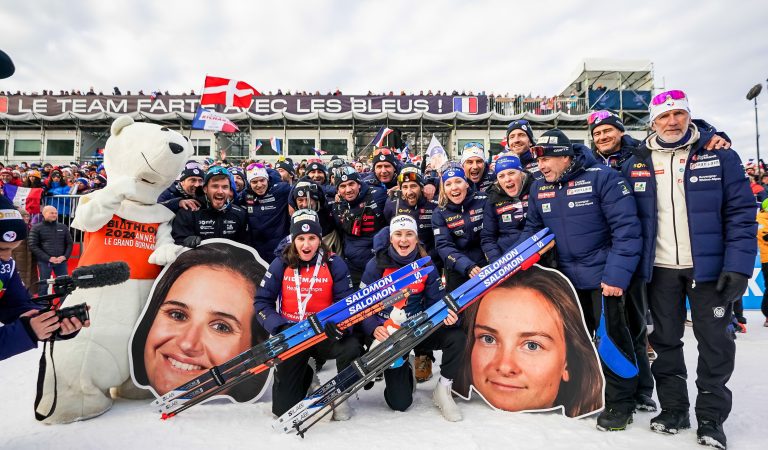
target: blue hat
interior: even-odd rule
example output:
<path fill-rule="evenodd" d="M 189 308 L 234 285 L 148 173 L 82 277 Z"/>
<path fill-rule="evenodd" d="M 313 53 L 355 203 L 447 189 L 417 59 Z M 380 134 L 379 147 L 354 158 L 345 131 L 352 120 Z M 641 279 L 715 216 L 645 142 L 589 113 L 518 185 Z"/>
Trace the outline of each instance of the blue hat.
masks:
<path fill-rule="evenodd" d="M 510 132 L 518 129 L 524 131 L 528 137 L 532 146 L 535 142 L 533 135 L 531 124 L 527 120 L 521 119 L 510 122 L 506 130 L 505 139 L 508 139 Z"/>
<path fill-rule="evenodd" d="M 443 172 L 442 176 L 442 180 L 444 183 L 451 178 L 457 177 L 466 180 L 466 176 L 464 170 L 460 168 L 452 167 Z"/>
<path fill-rule="evenodd" d="M 524 170 L 521 164 L 520 160 L 517 156 L 509 154 L 510 155 L 505 154 L 497 159 L 495 166 L 495 173 L 498 174 L 503 171 L 512 169 L 522 171 Z"/>

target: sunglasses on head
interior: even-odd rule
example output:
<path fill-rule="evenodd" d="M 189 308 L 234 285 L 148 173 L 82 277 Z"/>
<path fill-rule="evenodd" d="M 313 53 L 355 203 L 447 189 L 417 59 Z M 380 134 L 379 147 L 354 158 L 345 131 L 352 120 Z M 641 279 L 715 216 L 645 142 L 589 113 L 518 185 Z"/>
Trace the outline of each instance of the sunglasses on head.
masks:
<path fill-rule="evenodd" d="M 599 110 L 601 111 L 596 111 L 592 113 L 588 116 L 588 124 L 592 124 L 596 122 L 598 120 L 602 120 L 612 116 L 614 115 L 609 111 L 603 110 Z"/>
<path fill-rule="evenodd" d="M 391 149 L 387 148 L 379 148 L 374 152 L 374 156 L 381 155 L 381 154 L 385 155 L 389 155 L 393 154 L 393 151 Z"/>
<path fill-rule="evenodd" d="M 229 173 L 226 168 L 219 166 L 213 166 L 209 168 L 208 173 L 209 174 L 216 175 L 220 174 L 229 175 Z"/>
<path fill-rule="evenodd" d="M 463 146 L 463 150 L 466 151 L 473 148 L 477 148 L 481 150 L 482 151 L 484 151 L 484 147 L 481 143 L 477 142 L 469 142 Z"/>
<path fill-rule="evenodd" d="M 524 119 L 519 119 L 521 120 L 516 120 L 510 123 L 509 125 L 510 127 L 515 126 L 527 125 L 530 126 L 530 122 Z"/>
<path fill-rule="evenodd" d="M 686 95 L 683 91 L 679 90 L 669 90 L 671 91 L 666 91 L 659 94 L 653 97 L 652 102 L 651 100 L 652 105 L 657 106 L 662 104 L 666 102 L 669 97 L 673 100 L 678 100 L 685 99 Z"/>

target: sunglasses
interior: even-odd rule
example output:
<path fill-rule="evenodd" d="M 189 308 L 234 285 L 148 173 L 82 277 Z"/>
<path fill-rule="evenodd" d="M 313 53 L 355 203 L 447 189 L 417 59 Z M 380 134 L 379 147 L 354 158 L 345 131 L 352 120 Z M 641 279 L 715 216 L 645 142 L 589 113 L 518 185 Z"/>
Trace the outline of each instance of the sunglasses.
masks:
<path fill-rule="evenodd" d="M 673 100 L 678 100 L 685 99 L 686 95 L 683 91 L 679 90 L 669 90 L 671 91 L 666 91 L 659 94 L 653 97 L 652 102 L 651 100 L 652 105 L 657 106 L 662 104 L 666 102 L 669 97 Z"/>
<path fill-rule="evenodd" d="M 596 121 L 605 119 L 614 115 L 609 111 L 603 110 L 599 110 L 601 111 L 596 111 L 592 113 L 588 116 L 588 124 L 592 124 Z"/>

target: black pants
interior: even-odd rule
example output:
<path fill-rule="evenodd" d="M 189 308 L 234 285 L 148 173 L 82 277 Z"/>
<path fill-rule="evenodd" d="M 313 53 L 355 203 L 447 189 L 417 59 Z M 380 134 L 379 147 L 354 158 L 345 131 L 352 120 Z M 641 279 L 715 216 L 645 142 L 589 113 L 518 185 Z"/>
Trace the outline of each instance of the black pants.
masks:
<path fill-rule="evenodd" d="M 652 367 L 660 403 L 663 409 L 688 410 L 690 406 L 687 387 L 687 371 L 684 358 L 682 338 L 684 333 L 686 316 L 685 300 L 687 295 L 690 304 L 694 335 L 697 341 L 698 357 L 696 385 L 698 389 L 695 411 L 698 419 L 709 419 L 721 423 L 728 417 L 732 404 L 731 391 L 725 386 L 734 370 L 735 344 L 727 328 L 731 322 L 732 302 L 722 298 L 715 289 L 716 282 L 693 282 L 693 269 L 678 270 L 654 267 L 652 280 L 648 285 L 648 296 L 655 329 L 649 339 L 658 356 Z"/>
<path fill-rule="evenodd" d="M 464 283 L 469 280 L 469 277 L 463 274 L 453 270 L 449 269 L 445 269 L 445 278 L 446 282 L 445 285 L 445 289 L 446 293 L 450 293 Z"/>
<path fill-rule="evenodd" d="M 763 315 L 768 319 L 768 282 L 764 282 L 765 286 L 763 297 L 761 304 L 761 310 Z M 768 263 L 763 263 L 761 264 L 764 280 L 768 280 Z"/>
<path fill-rule="evenodd" d="M 348 266 L 354 290 L 356 290 L 359 288 L 363 272 L 364 271 L 358 270 L 356 269 L 351 266 Z"/>
<path fill-rule="evenodd" d="M 322 359 L 335 359 L 337 370 L 340 371 L 347 367 L 362 354 L 362 347 L 359 341 L 353 336 L 346 336 L 339 341 L 326 340 L 282 362 L 276 366 L 275 377 L 272 392 L 272 413 L 279 417 L 304 398 L 311 383 L 313 373 L 307 362 L 311 356 Z"/>
<path fill-rule="evenodd" d="M 442 356 L 440 368 L 442 377 L 453 380 L 458 374 L 463 359 L 463 355 L 466 342 L 466 335 L 461 327 L 456 326 L 450 327 L 443 326 L 428 337 L 415 348 L 419 351 L 442 350 Z M 404 411 L 411 405 L 413 387 L 410 363 L 406 362 L 398 368 L 384 370 L 384 376 L 386 384 L 384 394 L 385 400 L 392 410 Z"/>
<path fill-rule="evenodd" d="M 625 294 L 625 305 L 626 319 L 635 352 L 635 356 L 639 372 L 638 377 L 637 389 L 635 395 L 636 397 L 640 394 L 651 397 L 653 392 L 654 384 L 653 378 L 648 357 L 647 346 L 648 342 L 646 317 L 648 312 L 648 306 L 646 288 L 645 284 L 638 276 L 633 278 Z"/>
<path fill-rule="evenodd" d="M 624 296 L 618 297 L 605 297 L 605 310 L 606 330 L 608 335 L 622 353 L 630 360 L 635 362 L 635 349 L 630 331 L 627 324 L 627 317 Z M 612 372 L 604 363 L 601 357 L 601 364 L 606 383 L 605 390 L 605 404 L 606 408 L 629 412 L 634 410 L 635 404 L 635 394 L 638 384 L 638 377 L 628 378 L 623 378 Z M 591 315 L 592 324 L 593 328 L 590 329 L 590 321 L 586 320 L 589 331 L 593 336 L 599 323 L 602 306 L 602 289 L 593 290 L 577 290 L 577 294 L 582 306 L 585 316 Z"/>

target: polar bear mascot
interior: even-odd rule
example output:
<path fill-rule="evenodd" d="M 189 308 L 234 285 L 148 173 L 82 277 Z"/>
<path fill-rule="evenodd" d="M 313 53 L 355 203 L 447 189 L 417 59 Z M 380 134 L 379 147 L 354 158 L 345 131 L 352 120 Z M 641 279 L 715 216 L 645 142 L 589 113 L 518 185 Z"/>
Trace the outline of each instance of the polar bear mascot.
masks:
<path fill-rule="evenodd" d="M 91 327 L 83 329 L 75 339 L 56 343 L 54 356 L 58 386 L 54 389 L 53 370 L 47 370 L 42 400 L 37 412 L 49 412 L 57 395 L 55 410 L 45 423 L 66 423 L 95 417 L 107 411 L 112 405 L 111 388 L 116 388 L 119 396 L 130 398 L 145 398 L 146 393 L 131 384 L 129 363 L 129 341 L 132 330 L 143 309 L 154 280 L 163 268 L 148 261 L 155 247 L 163 246 L 168 255 L 154 255 L 152 262 L 164 263 L 175 258 L 177 246 L 173 245 L 169 223 L 175 216 L 170 210 L 155 202 L 158 197 L 175 179 L 192 153 L 192 146 L 181 134 L 155 124 L 137 123 L 129 116 L 121 116 L 113 122 L 104 153 L 104 164 L 109 181 L 105 188 L 81 197 L 72 226 L 85 232 L 85 249 L 78 265 L 82 266 L 118 261 L 127 261 L 131 272 L 130 279 L 122 284 L 100 288 L 76 290 L 66 304 L 86 302 L 90 305 Z"/>

